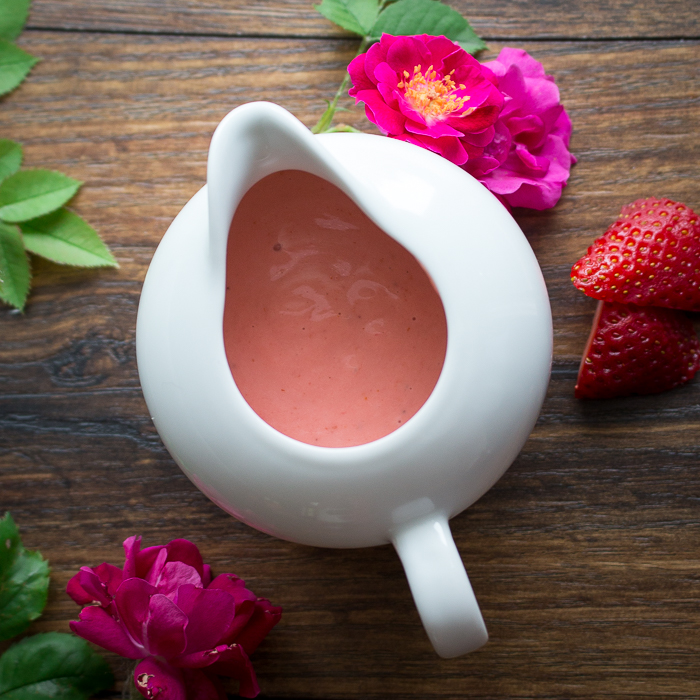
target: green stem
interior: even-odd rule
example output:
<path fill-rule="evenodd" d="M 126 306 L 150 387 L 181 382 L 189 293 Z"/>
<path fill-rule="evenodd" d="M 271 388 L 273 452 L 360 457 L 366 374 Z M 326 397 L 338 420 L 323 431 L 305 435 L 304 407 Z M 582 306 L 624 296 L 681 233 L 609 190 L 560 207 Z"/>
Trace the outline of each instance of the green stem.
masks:
<path fill-rule="evenodd" d="M 350 76 L 347 71 L 333 99 L 317 123 L 311 128 L 311 132 L 315 134 L 323 133 L 329 130 L 332 123 L 339 99 L 346 94 L 348 84 L 350 81 Z M 365 52 L 372 40 L 369 35 L 362 38 L 356 57 Z"/>
<path fill-rule="evenodd" d="M 140 662 L 140 658 L 133 663 L 129 664 L 127 677 L 124 681 L 122 693 L 122 700 L 143 700 L 143 697 L 136 688 L 134 681 L 134 674 L 136 667 Z"/>

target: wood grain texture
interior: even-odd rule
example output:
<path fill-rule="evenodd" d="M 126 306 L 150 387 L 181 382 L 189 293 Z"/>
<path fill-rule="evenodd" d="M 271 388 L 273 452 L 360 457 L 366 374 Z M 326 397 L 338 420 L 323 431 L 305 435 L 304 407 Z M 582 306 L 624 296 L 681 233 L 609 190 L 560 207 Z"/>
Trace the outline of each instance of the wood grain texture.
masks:
<path fill-rule="evenodd" d="M 492 637 L 487 647 L 449 662 L 436 658 L 423 632 L 396 555 L 390 547 L 342 551 L 313 549 L 276 540 L 235 521 L 207 500 L 180 472 L 156 435 L 140 392 L 134 350 L 134 331 L 140 287 L 153 251 L 172 218 L 204 182 L 206 151 L 213 128 L 228 110 L 246 101 L 271 98 L 311 125 L 340 80 L 356 43 L 334 39 L 237 39 L 31 31 L 20 44 L 43 59 L 25 85 L 0 104 L 2 136 L 24 142 L 27 166 L 55 167 L 87 183 L 72 206 L 102 233 L 120 263 L 120 270 L 75 271 L 36 260 L 36 285 L 25 316 L 0 309 L 0 510 L 11 509 L 28 547 L 41 549 L 53 567 L 49 606 L 32 630 L 67 630 L 78 609 L 62 590 L 79 565 L 122 561 L 120 541 L 137 533 L 150 545 L 185 535 L 197 543 L 216 571 L 235 571 L 259 594 L 284 607 L 283 620 L 253 656 L 265 698 L 557 699 L 700 698 L 700 380 L 661 396 L 586 403 L 573 400 L 573 384 L 595 305 L 569 284 L 569 268 L 626 202 L 645 195 L 670 196 L 697 207 L 700 41 L 519 42 L 555 75 L 575 127 L 572 145 L 579 159 L 561 202 L 552 212 L 516 214 L 543 268 L 552 302 L 555 332 L 554 372 L 540 420 L 519 458 L 499 484 L 451 525 Z M 373 130 L 357 108 L 342 117 L 357 128 Z M 126 673 L 121 660 L 108 657 L 118 674 Z"/>
<path fill-rule="evenodd" d="M 50 28 L 190 34 L 289 36 L 338 36 L 343 33 L 313 9 L 315 0 L 132 0 L 33 0 L 29 27 Z M 633 0 L 521 0 L 514 2 L 507 0 L 477 1 L 451 0 L 449 4 L 469 19 L 478 34 L 492 39 L 515 37 L 522 39 L 545 38 L 699 38 L 697 3 L 684 0 L 653 0 L 641 3 Z"/>

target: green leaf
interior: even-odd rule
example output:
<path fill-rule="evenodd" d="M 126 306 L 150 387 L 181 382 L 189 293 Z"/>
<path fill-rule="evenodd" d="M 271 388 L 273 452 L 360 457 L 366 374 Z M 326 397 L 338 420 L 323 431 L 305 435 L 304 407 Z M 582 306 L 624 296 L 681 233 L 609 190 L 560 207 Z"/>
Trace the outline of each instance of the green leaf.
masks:
<path fill-rule="evenodd" d="M 74 196 L 82 183 L 59 172 L 41 169 L 22 170 L 9 177 L 0 184 L 0 219 L 9 222 L 22 222 L 42 216 L 59 208 Z"/>
<path fill-rule="evenodd" d="M 24 632 L 32 621 L 40 616 L 46 604 L 49 581 L 49 567 L 38 551 L 26 551 L 22 545 L 16 525 L 8 512 L 4 518 L 0 519 L 0 581 L 0 640 L 6 640 Z M 2 677 L 0 670 L 0 686 Z"/>
<path fill-rule="evenodd" d="M 31 274 L 28 257 L 24 248 L 21 235 L 16 226 L 8 225 L 0 221 L 0 299 L 20 310 L 24 309 L 31 282 Z M 0 639 L 4 638 L 2 634 L 2 584 L 0 584 Z"/>
<path fill-rule="evenodd" d="M 465 18 L 453 9 L 435 0 L 399 0 L 381 12 L 371 31 L 372 38 L 378 40 L 383 33 L 405 36 L 424 34 L 439 36 L 443 35 L 459 44 L 468 53 L 473 54 L 486 48 L 486 44 L 476 35 Z"/>
<path fill-rule="evenodd" d="M 7 570 L 11 565 L 17 555 L 23 548 L 17 527 L 9 512 L 0 520 L 0 572 Z"/>
<path fill-rule="evenodd" d="M 112 672 L 103 658 L 93 650 L 85 640 L 69 634 L 50 632 L 31 636 L 12 646 L 0 658 L 0 700 L 84 700 L 98 692 L 110 688 L 114 683 Z"/>
<path fill-rule="evenodd" d="M 56 212 L 21 224 L 25 248 L 30 252 L 61 264 L 83 267 L 119 267 L 114 258 L 95 230 L 77 214 L 62 208 Z"/>
<path fill-rule="evenodd" d="M 0 39 L 0 95 L 6 94 L 18 87 L 39 59 L 24 51 L 12 43 L 4 39 Z"/>
<path fill-rule="evenodd" d="M 349 31 L 361 36 L 369 34 L 377 19 L 379 11 L 379 5 L 377 0 L 323 0 L 321 4 L 314 7 L 327 18 L 336 24 Z"/>
<path fill-rule="evenodd" d="M 344 133 L 342 132 L 351 133 L 362 133 L 362 132 L 348 125 L 340 124 L 340 125 L 327 129 L 323 133 Z"/>
<path fill-rule="evenodd" d="M 0 139 L 0 181 L 19 170 L 22 160 L 22 148 L 19 143 L 5 139 Z"/>
<path fill-rule="evenodd" d="M 466 27 L 455 36 L 447 36 L 457 43 L 469 54 L 474 55 L 488 48 L 487 44 L 476 34 L 467 21 Z"/>
<path fill-rule="evenodd" d="M 0 0 L 2 7 L 0 14 L 0 38 L 12 41 L 19 36 L 28 18 L 30 4 L 30 0 Z"/>

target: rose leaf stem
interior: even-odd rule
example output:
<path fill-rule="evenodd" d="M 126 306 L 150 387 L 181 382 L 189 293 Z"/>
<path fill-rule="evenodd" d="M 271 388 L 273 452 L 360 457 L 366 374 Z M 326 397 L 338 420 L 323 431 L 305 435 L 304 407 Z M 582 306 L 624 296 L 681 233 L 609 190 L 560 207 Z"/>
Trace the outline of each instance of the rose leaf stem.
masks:
<path fill-rule="evenodd" d="M 332 123 L 339 99 L 346 93 L 348 84 L 350 80 L 350 76 L 346 69 L 345 75 L 333 99 L 329 104 L 327 108 L 319 120 L 311 129 L 312 134 L 326 133 L 329 130 Z M 368 34 L 361 41 L 356 57 L 365 52 L 366 49 L 372 40 Z"/>
<path fill-rule="evenodd" d="M 129 664 L 127 676 L 124 681 L 122 693 L 122 700 L 143 700 L 143 697 L 136 688 L 134 680 L 134 675 L 136 668 L 142 659 L 137 659 L 134 663 Z"/>

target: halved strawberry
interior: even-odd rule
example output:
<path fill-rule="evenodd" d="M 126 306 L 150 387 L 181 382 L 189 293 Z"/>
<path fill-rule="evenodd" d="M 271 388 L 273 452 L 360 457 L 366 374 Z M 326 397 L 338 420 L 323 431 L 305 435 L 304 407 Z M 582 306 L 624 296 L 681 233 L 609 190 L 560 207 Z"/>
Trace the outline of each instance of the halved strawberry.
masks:
<path fill-rule="evenodd" d="M 588 296 L 601 300 L 700 311 L 700 223 L 697 215 L 686 205 L 667 199 L 647 198 L 625 206 L 616 222 L 610 226 L 603 236 L 595 240 L 587 253 L 572 267 L 572 283 Z"/>
<path fill-rule="evenodd" d="M 640 394 L 658 393 L 688 382 L 700 368 L 700 344 L 691 322 L 683 312 L 662 308 L 601 302 L 598 306 L 580 367 L 575 392 L 575 397 L 600 399 Z"/>

